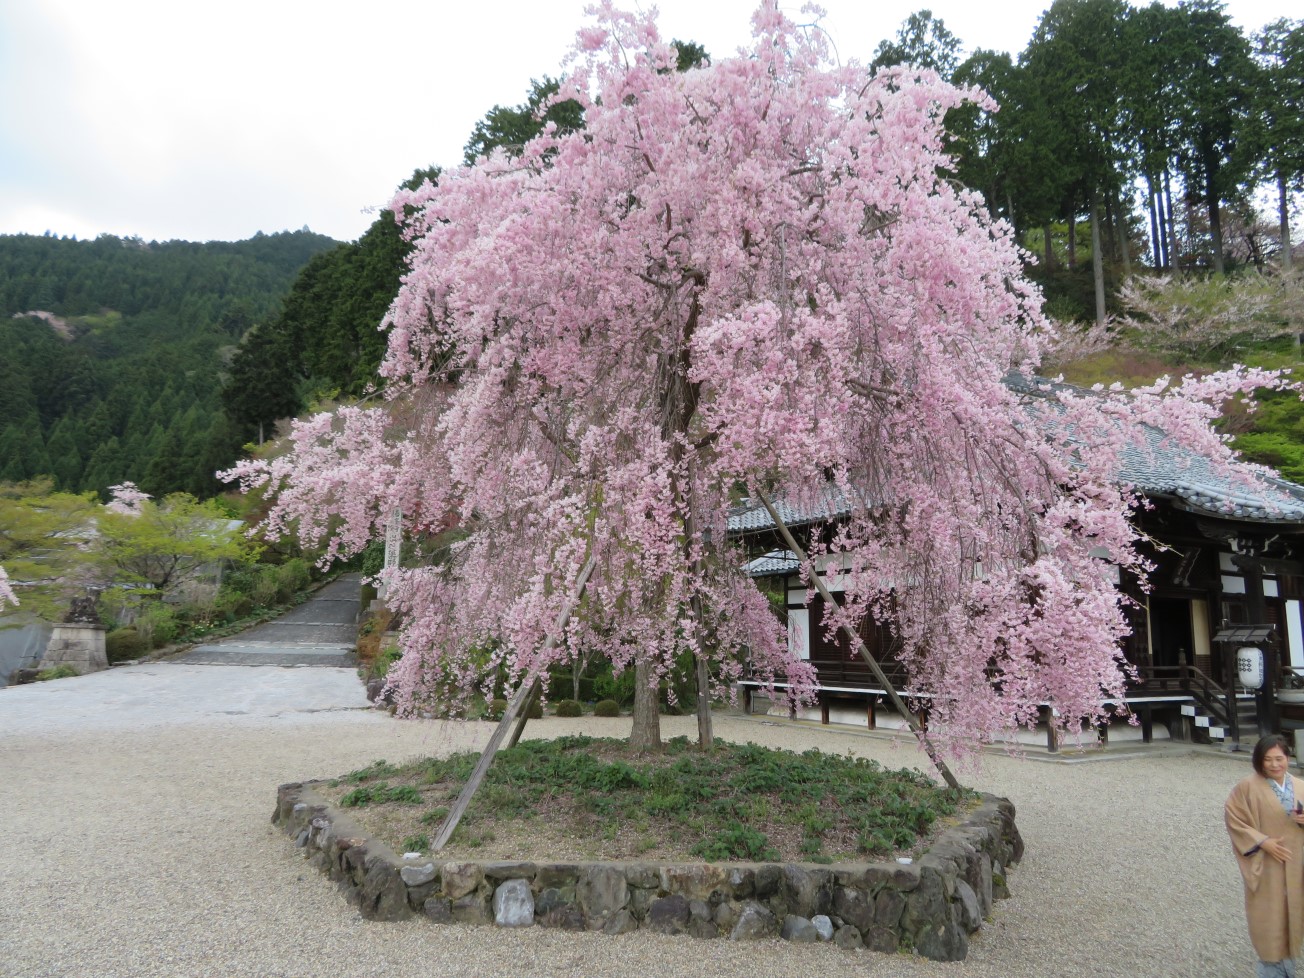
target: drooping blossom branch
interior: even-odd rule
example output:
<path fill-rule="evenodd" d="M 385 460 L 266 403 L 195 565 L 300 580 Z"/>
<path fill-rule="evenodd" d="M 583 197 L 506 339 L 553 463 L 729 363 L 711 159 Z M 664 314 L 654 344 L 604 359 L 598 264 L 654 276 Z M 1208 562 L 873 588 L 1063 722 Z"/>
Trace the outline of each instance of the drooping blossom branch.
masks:
<path fill-rule="evenodd" d="M 585 130 L 567 135 L 549 129 L 513 159 L 500 151 L 397 197 L 392 205 L 413 244 L 411 268 L 387 317 L 386 405 L 344 410 L 296 424 L 290 453 L 277 461 L 243 463 L 232 475 L 276 494 L 267 529 L 325 543 L 330 557 L 356 552 L 400 509 L 409 534 L 461 531 L 442 562 L 390 572 L 390 599 L 405 611 L 404 656 L 390 674 L 401 708 L 409 712 L 532 666 L 592 651 L 660 680 L 685 653 L 710 659 L 715 693 L 726 694 L 745 667 L 764 682 L 784 676 L 795 698 L 809 697 L 816 674 L 789 652 L 782 627 L 742 569 L 746 557 L 727 537 L 728 510 L 748 488 L 795 503 L 840 497 L 846 516 L 826 539 L 814 541 L 806 571 L 837 570 L 846 602 L 827 615 L 830 629 L 872 615 L 894 626 L 912 692 L 932 698 L 934 736 L 954 752 L 998 737 L 1051 703 L 1067 723 L 1099 718 L 1102 697 L 1118 697 L 1126 676 L 1118 645 L 1126 626 L 1110 567 L 1143 571 L 1128 513 L 1136 498 L 1117 473 L 1142 419 L 1230 467 L 1230 452 L 1206 425 L 1219 399 L 1277 379 L 1248 372 L 1140 393 L 1122 408 L 1106 394 L 1055 394 L 1039 410 L 1065 433 L 1051 438 L 1007 375 L 1033 375 L 1052 332 L 1022 271 L 1012 228 L 991 218 L 979 197 L 944 180 L 944 112 L 982 93 L 951 88 L 933 73 L 830 65 L 822 33 L 798 29 L 768 0 L 753 15 L 755 43 L 748 54 L 680 74 L 653 21 L 600 4 L 580 36 L 561 92 L 584 107 Z M 597 567 L 562 644 L 542 652 L 559 596 L 590 557 Z"/>

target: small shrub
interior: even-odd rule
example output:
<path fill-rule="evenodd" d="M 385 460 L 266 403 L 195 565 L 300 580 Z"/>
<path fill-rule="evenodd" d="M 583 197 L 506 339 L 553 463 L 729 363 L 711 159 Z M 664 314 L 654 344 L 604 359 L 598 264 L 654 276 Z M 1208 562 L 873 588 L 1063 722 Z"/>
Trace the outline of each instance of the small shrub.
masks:
<path fill-rule="evenodd" d="M 141 638 L 149 647 L 159 648 L 168 644 L 175 640 L 181 632 L 180 624 L 173 610 L 160 602 L 156 601 L 145 604 L 141 609 L 136 626 Z"/>
<path fill-rule="evenodd" d="M 66 663 L 38 672 L 35 677 L 36 681 L 46 681 L 58 679 L 75 677 L 81 674 L 74 667 Z"/>
<path fill-rule="evenodd" d="M 616 717 L 620 715 L 619 707 L 615 700 L 605 699 L 596 703 L 594 709 L 594 715 L 598 717 Z"/>
<path fill-rule="evenodd" d="M 753 861 L 773 861 L 779 858 L 778 854 L 769 843 L 768 838 L 762 833 L 749 827 L 735 826 L 718 831 L 712 836 L 693 846 L 689 852 L 708 861 L 740 860 Z"/>
<path fill-rule="evenodd" d="M 572 699 L 565 699 L 557 702 L 555 709 L 557 717 L 573 718 L 582 716 L 583 712 L 581 704 L 577 701 Z"/>
<path fill-rule="evenodd" d="M 424 852 L 430 845 L 428 836 L 425 833 L 406 837 L 403 841 L 403 847 L 406 852 Z"/>
<path fill-rule="evenodd" d="M 375 793 L 371 787 L 364 786 L 353 789 L 348 792 L 341 798 L 340 803 L 342 807 L 357 807 L 371 803 L 375 798 Z"/>
<path fill-rule="evenodd" d="M 484 715 L 485 719 L 493 721 L 501 720 L 507 708 L 507 700 L 500 698 L 493 698 L 487 705 Z"/>
<path fill-rule="evenodd" d="M 526 715 L 528 719 L 541 719 L 543 716 L 543 707 L 540 699 L 533 698 L 526 709 Z"/>
<path fill-rule="evenodd" d="M 594 695 L 604 699 L 612 699 L 618 703 L 633 703 L 635 691 L 635 672 L 632 668 L 624 670 L 619 676 L 613 675 L 608 664 L 606 671 L 594 677 L 592 685 Z"/>
<path fill-rule="evenodd" d="M 126 661 L 138 658 L 147 652 L 146 644 L 134 626 L 129 626 L 115 629 L 107 633 L 105 639 L 107 660 L 111 663 Z"/>
<path fill-rule="evenodd" d="M 273 573 L 277 586 L 277 594 L 279 601 L 286 602 L 290 600 L 300 591 L 305 590 L 310 584 L 312 579 L 311 570 L 307 562 L 301 558 L 292 558 L 274 569 Z"/>

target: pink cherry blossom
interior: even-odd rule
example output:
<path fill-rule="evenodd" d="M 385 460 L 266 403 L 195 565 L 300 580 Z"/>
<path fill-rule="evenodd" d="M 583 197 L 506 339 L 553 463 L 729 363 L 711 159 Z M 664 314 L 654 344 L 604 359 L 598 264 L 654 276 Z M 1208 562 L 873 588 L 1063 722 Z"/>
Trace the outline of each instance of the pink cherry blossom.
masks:
<path fill-rule="evenodd" d="M 284 458 L 240 464 L 230 476 L 275 493 L 267 531 L 326 543 L 328 560 L 355 552 L 379 535 L 396 508 L 411 541 L 444 544 L 421 564 L 389 573 L 390 602 L 404 611 L 403 657 L 390 675 L 402 711 L 412 713 L 511 675 L 594 649 L 621 670 L 642 664 L 656 680 L 688 653 L 710 659 L 715 693 L 727 696 L 745 668 L 763 681 L 784 677 L 798 700 L 811 696 L 815 673 L 789 653 L 783 627 L 742 569 L 747 557 L 726 537 L 729 506 L 759 489 L 793 502 L 826 498 L 831 486 L 852 504 L 845 520 L 812 546 L 811 561 L 843 567 L 846 603 L 829 617 L 854 627 L 867 613 L 895 625 L 911 692 L 932 699 L 933 731 L 953 753 L 1000 737 L 1049 702 L 1067 723 L 1100 717 L 1101 699 L 1122 694 L 1123 602 L 1104 565 L 1143 572 L 1128 511 L 1138 500 L 1116 474 L 1142 420 L 1230 468 L 1230 450 L 1208 427 L 1221 402 L 1281 380 L 1246 370 L 1135 393 L 1024 395 L 1002 382 L 1012 370 L 1032 375 L 1053 335 L 1008 226 L 991 218 L 980 197 L 948 180 L 942 121 L 947 108 L 984 95 L 946 85 L 932 72 L 830 64 L 822 32 L 799 29 L 769 0 L 754 16 L 753 49 L 686 74 L 664 70 L 671 55 L 650 19 L 601 4 L 581 33 L 560 95 L 584 106 L 585 130 L 568 136 L 549 130 L 512 159 L 500 151 L 393 200 L 415 249 L 401 291 L 387 315 L 386 402 L 300 421 Z M 598 565 L 563 643 L 543 654 L 545 631 L 588 557 Z"/>

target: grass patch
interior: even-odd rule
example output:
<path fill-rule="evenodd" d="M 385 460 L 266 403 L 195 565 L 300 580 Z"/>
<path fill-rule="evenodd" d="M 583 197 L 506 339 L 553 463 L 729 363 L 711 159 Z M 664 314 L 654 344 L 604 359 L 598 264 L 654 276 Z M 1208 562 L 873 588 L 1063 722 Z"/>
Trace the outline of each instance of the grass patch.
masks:
<path fill-rule="evenodd" d="M 35 681 L 47 681 L 65 678 L 71 678 L 80 675 L 77 669 L 69 664 L 65 663 L 38 672 L 35 677 Z"/>
<path fill-rule="evenodd" d="M 552 740 L 531 740 L 501 751 L 443 855 L 511 859 L 620 859 L 738 861 L 786 860 L 812 862 L 875 859 L 921 851 L 944 823 L 971 807 L 977 797 L 970 792 L 952 792 L 915 771 L 885 769 L 874 761 L 808 751 L 801 753 L 723 742 L 704 753 L 682 736 L 669 741 L 661 754 L 632 754 L 623 741 L 569 735 Z M 354 809 L 353 817 L 369 832 L 400 851 L 422 850 L 414 843 L 433 836 L 470 775 L 479 755 L 467 753 L 395 766 L 380 762 L 342 777 L 323 789 L 332 803 Z"/>

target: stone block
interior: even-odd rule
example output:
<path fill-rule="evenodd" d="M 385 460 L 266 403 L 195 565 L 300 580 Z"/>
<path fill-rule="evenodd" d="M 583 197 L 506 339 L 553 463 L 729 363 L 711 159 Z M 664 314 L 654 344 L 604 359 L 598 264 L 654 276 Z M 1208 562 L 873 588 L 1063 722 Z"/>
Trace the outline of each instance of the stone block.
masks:
<path fill-rule="evenodd" d="M 451 902 L 448 898 L 432 897 L 424 901 L 422 907 L 424 913 L 428 918 L 437 923 L 444 924 L 453 922 L 453 917 L 451 911 Z"/>
<path fill-rule="evenodd" d="M 618 911 L 625 908 L 628 902 L 630 890 L 622 868 L 615 865 L 591 864 L 582 868 L 576 887 L 577 902 L 590 925 L 599 922 L 603 922 Z"/>
<path fill-rule="evenodd" d="M 767 907 L 757 901 L 747 901 L 742 905 L 738 918 L 730 934 L 730 939 L 735 941 L 761 939 L 775 936 L 779 929 L 779 921 Z"/>
<path fill-rule="evenodd" d="M 691 937 L 698 939 L 714 939 L 719 937 L 720 933 L 719 929 L 712 921 L 693 918 L 689 920 L 688 932 Z"/>
<path fill-rule="evenodd" d="M 706 899 L 719 887 L 724 883 L 724 871 L 718 866 L 709 864 L 668 865 L 661 868 L 661 887 L 665 892 L 673 894 L 678 893 L 689 899 Z"/>
<path fill-rule="evenodd" d="M 691 914 L 689 902 L 682 894 L 675 893 L 655 900 L 650 905 L 646 919 L 646 927 L 655 932 L 668 935 L 687 933 Z"/>
<path fill-rule="evenodd" d="M 518 879 L 533 880 L 537 870 L 536 864 L 532 862 L 516 861 L 494 861 L 485 863 L 483 867 L 484 877 L 496 883 L 511 879 Z"/>
<path fill-rule="evenodd" d="M 881 953 L 896 953 L 899 948 L 900 940 L 899 930 L 876 924 L 861 935 L 865 948 Z"/>
<path fill-rule="evenodd" d="M 959 922 L 966 932 L 971 933 L 979 929 L 984 921 L 978 897 L 968 882 L 962 880 L 957 883 L 954 905 L 959 911 Z"/>
<path fill-rule="evenodd" d="M 792 865 L 784 865 L 782 875 L 781 893 L 787 905 L 788 912 L 807 919 L 819 914 L 826 913 L 831 909 L 834 881 L 832 872 L 827 870 L 812 870 Z"/>
<path fill-rule="evenodd" d="M 783 880 L 782 868 L 778 865 L 766 864 L 757 868 L 755 873 L 754 894 L 757 899 L 766 899 L 779 892 Z"/>
<path fill-rule="evenodd" d="M 725 881 L 735 899 L 745 899 L 751 897 L 755 891 L 755 870 L 748 867 L 732 867 L 727 872 Z"/>
<path fill-rule="evenodd" d="M 898 927 L 908 899 L 908 895 L 892 888 L 884 888 L 875 899 L 874 904 L 873 922 L 876 927 L 889 928 L 895 931 Z"/>
<path fill-rule="evenodd" d="M 844 950 L 854 950 L 864 946 L 861 933 L 854 925 L 844 925 L 835 932 L 833 939 L 834 944 Z"/>
<path fill-rule="evenodd" d="M 442 887 L 444 895 L 455 901 L 473 893 L 480 885 L 484 878 L 483 868 L 480 863 L 466 862 L 450 862 L 443 864 L 441 871 Z"/>
<path fill-rule="evenodd" d="M 819 931 L 811 920 L 799 915 L 788 914 L 784 919 L 780 929 L 780 938 L 796 943 L 817 943 L 820 939 Z"/>
<path fill-rule="evenodd" d="M 821 914 L 816 916 L 811 919 L 811 923 L 815 927 L 820 940 L 827 941 L 833 939 L 835 928 L 829 916 Z"/>
<path fill-rule="evenodd" d="M 400 876 L 405 884 L 411 887 L 420 887 L 430 883 L 435 880 L 438 874 L 438 870 L 434 861 L 424 862 L 407 863 L 400 868 Z"/>
<path fill-rule="evenodd" d="M 454 921 L 460 923 L 474 925 L 483 925 L 488 924 L 492 921 L 486 899 L 478 892 L 472 892 L 451 901 L 451 914 Z"/>
<path fill-rule="evenodd" d="M 534 925 L 535 909 L 535 901 L 528 880 L 519 877 L 508 879 L 501 883 L 494 892 L 492 905 L 495 923 L 499 926 L 508 927 L 526 927 Z"/>
<path fill-rule="evenodd" d="M 637 930 L 639 926 L 638 922 L 627 909 L 622 909 L 614 914 L 607 920 L 602 929 L 604 934 L 613 935 L 619 935 L 629 933 Z"/>
<path fill-rule="evenodd" d="M 906 864 L 894 863 L 880 863 L 866 867 L 863 877 L 864 886 L 872 893 L 876 893 L 886 885 L 903 892 L 911 892 L 919 886 L 921 870 L 917 863 Z"/>
<path fill-rule="evenodd" d="M 625 866 L 625 874 L 627 882 L 631 887 L 646 889 L 659 889 L 661 885 L 661 868 L 655 865 L 643 863 L 632 863 Z"/>
<path fill-rule="evenodd" d="M 961 961 L 967 956 L 968 937 L 963 927 L 959 924 L 955 914 L 947 912 L 927 923 L 913 934 L 915 950 L 922 956 L 932 960 L 947 961 Z"/>
<path fill-rule="evenodd" d="M 862 932 L 872 926 L 874 919 L 875 906 L 860 889 L 849 887 L 837 887 L 834 893 L 832 911 L 846 923 L 856 927 L 858 931 Z"/>
<path fill-rule="evenodd" d="M 361 901 L 359 908 L 364 918 L 385 921 L 395 921 L 410 918 L 411 912 L 407 897 L 407 889 L 393 866 L 382 860 L 373 861 L 359 889 Z"/>

